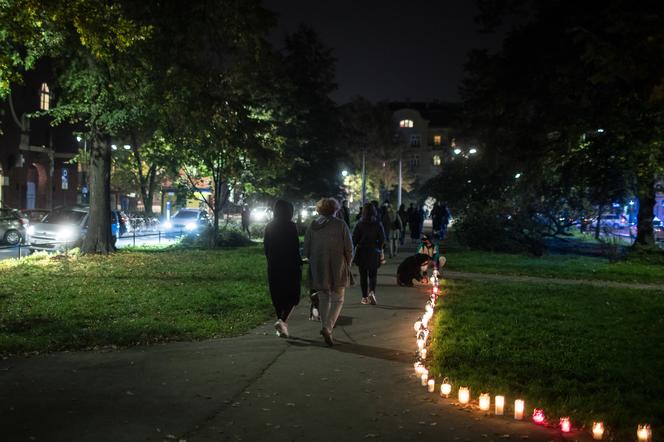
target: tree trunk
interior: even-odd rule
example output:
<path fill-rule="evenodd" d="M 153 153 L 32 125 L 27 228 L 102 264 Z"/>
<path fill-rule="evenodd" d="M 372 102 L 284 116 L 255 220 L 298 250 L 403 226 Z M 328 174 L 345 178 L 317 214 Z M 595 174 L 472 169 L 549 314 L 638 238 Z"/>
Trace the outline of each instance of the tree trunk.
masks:
<path fill-rule="evenodd" d="M 601 218 L 604 206 L 605 205 L 601 204 L 598 207 L 598 214 L 595 229 L 595 239 L 598 240 L 600 239 L 601 223 Z"/>
<path fill-rule="evenodd" d="M 146 185 L 141 184 L 141 193 L 145 210 L 145 214 L 151 216 L 153 213 L 152 208 L 154 197 L 155 183 L 156 181 L 157 169 L 155 165 L 151 165 L 148 172 L 147 181 Z"/>
<path fill-rule="evenodd" d="M 644 179 L 645 183 L 639 183 L 639 189 L 638 193 L 639 201 L 639 209 L 637 219 L 637 235 L 634 244 L 635 247 L 656 247 L 653 226 L 653 221 L 654 213 L 653 209 L 656 203 L 655 179 Z"/>
<path fill-rule="evenodd" d="M 112 240 L 111 225 L 110 187 L 111 157 L 111 146 L 108 137 L 101 142 L 97 137 L 93 137 L 90 153 L 89 182 L 90 206 L 87 232 L 81 248 L 81 253 L 98 253 L 107 254 L 115 251 L 114 241 Z"/>

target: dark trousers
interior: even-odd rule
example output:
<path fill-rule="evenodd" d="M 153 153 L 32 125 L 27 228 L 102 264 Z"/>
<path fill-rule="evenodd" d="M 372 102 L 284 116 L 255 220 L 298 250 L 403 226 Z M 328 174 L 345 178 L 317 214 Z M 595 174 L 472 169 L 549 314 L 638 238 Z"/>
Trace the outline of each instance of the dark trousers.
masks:
<path fill-rule="evenodd" d="M 359 267 L 360 281 L 361 289 L 363 297 L 367 297 L 369 291 L 375 292 L 376 288 L 377 274 L 377 268 L 369 269 L 361 266 Z"/>
<path fill-rule="evenodd" d="M 286 323 L 295 305 L 291 302 L 284 300 L 280 300 L 273 298 L 272 300 L 275 311 L 277 318 L 282 320 Z"/>

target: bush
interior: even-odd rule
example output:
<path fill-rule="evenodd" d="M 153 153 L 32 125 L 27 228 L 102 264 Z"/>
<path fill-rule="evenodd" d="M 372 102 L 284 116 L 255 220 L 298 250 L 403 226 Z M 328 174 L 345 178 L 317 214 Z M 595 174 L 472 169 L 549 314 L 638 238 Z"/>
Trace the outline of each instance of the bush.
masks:
<path fill-rule="evenodd" d="M 511 213 L 496 205 L 489 202 L 481 204 L 474 204 L 461 211 L 454 225 L 460 243 L 474 249 L 513 253 L 528 252 L 538 256 L 544 252 L 544 243 L 539 223 L 524 213 Z"/>
<path fill-rule="evenodd" d="M 217 237 L 214 243 L 216 247 L 243 247 L 250 246 L 254 244 L 251 239 L 246 236 L 241 230 L 235 227 L 226 227 L 220 229 Z M 182 239 L 181 244 L 185 246 L 196 247 L 208 247 L 210 243 L 211 235 L 213 235 L 213 229 L 210 228 L 198 235 L 188 235 Z"/>

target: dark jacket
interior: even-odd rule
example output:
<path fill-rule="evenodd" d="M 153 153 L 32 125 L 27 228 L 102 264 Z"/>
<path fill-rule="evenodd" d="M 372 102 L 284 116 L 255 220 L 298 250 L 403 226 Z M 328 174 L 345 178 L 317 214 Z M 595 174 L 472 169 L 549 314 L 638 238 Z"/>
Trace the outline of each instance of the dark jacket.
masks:
<path fill-rule="evenodd" d="M 385 242 L 385 233 L 383 229 L 382 224 L 375 220 L 370 221 L 361 221 L 356 224 L 353 233 L 353 242 L 356 246 L 355 262 L 358 266 L 370 269 L 379 267 L 380 263 L 380 257 L 381 251 Z"/>
<path fill-rule="evenodd" d="M 301 283 L 301 260 L 298 234 L 296 226 L 291 220 L 293 212 L 292 206 L 288 207 L 281 207 L 277 204 L 274 211 L 274 219 L 265 227 L 264 248 L 268 266 L 268 280 L 270 292 L 273 299 L 288 300 L 295 306 L 298 302 L 300 297 Z"/>

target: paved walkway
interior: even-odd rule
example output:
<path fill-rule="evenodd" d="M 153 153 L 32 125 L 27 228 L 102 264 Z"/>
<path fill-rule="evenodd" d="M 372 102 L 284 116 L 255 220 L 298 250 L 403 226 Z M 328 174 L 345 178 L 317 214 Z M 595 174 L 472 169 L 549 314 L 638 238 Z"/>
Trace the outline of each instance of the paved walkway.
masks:
<path fill-rule="evenodd" d="M 237 441 L 356 441 L 370 439 L 389 441 L 476 441 L 518 440 L 543 441 L 564 440 L 559 432 L 504 417 L 489 417 L 459 408 L 454 402 L 426 392 L 413 375 L 415 341 L 412 324 L 422 314 L 427 295 L 425 288 L 396 288 L 394 274 L 396 265 L 392 263 L 381 268 L 377 293 L 379 306 L 360 305 L 359 287 L 350 289 L 335 335 L 340 345 L 326 348 L 318 334 L 319 324 L 307 320 L 308 306 L 306 302 L 299 306 L 291 321 L 292 340 L 276 338 L 270 322 L 238 338 L 165 344 L 118 351 L 57 353 L 24 358 L 16 357 L 0 361 L 0 440 L 15 441 Z M 571 434 L 568 439 L 584 439 L 584 435 Z"/>

